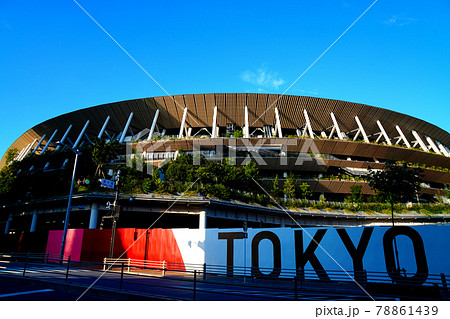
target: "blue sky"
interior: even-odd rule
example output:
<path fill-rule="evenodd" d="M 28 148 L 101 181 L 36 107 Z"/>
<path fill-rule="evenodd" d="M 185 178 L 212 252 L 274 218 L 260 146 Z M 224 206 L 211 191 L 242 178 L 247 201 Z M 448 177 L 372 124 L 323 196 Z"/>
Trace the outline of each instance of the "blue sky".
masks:
<path fill-rule="evenodd" d="M 110 1 L 76 0 L 169 94 L 225 92 L 252 92 L 283 93 L 375 0 L 259 1 Z M 0 104 L 2 112 L 0 119 L 0 151 L 1 155 L 26 130 L 49 118 L 78 109 L 121 100 L 166 95 L 164 91 L 105 34 L 73 0 L 35 1 L 0 0 Z M 386 108 L 420 118 L 449 131 L 450 81 L 450 0 L 400 0 L 396 1 L 378 0 L 368 12 L 293 86 L 285 93 L 352 101 Z"/>

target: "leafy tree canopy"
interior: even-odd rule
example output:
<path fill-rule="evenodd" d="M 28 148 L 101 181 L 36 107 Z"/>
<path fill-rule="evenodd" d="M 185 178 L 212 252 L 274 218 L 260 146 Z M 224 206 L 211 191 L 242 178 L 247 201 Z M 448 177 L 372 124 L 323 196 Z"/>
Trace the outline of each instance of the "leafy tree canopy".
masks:
<path fill-rule="evenodd" d="M 18 154 L 19 152 L 17 148 L 11 148 L 6 152 L 5 159 L 5 164 L 7 165 L 11 163 Z"/>
<path fill-rule="evenodd" d="M 406 163 L 399 165 L 394 160 L 390 160 L 385 163 L 383 170 L 374 170 L 369 167 L 370 172 L 367 177 L 369 184 L 380 197 L 381 198 L 392 205 L 399 202 L 405 202 L 413 199 L 414 197 L 421 189 L 420 185 L 421 181 L 420 174 L 422 170 L 417 168 L 409 168 Z"/>

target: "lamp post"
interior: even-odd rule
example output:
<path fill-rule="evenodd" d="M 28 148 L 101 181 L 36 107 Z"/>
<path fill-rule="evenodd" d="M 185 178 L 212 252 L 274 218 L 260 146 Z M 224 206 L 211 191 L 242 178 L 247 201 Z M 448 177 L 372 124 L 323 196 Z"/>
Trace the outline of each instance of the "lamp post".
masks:
<path fill-rule="evenodd" d="M 119 217 L 120 213 L 119 198 L 119 190 L 120 170 L 117 173 L 117 177 L 115 185 L 116 190 L 114 203 L 113 206 L 114 206 L 114 210 L 112 214 L 112 232 L 111 236 L 110 253 L 110 259 L 113 258 L 114 248 L 115 235 L 117 226 L 117 221 Z"/>
<path fill-rule="evenodd" d="M 75 158 L 73 171 L 70 190 L 67 207 L 66 214 L 64 222 L 64 227 L 60 253 L 60 259 L 62 263 L 62 261 L 64 257 L 64 253 L 66 240 L 69 221 L 71 208 L 71 204 L 75 179 L 77 167 L 78 160 L 78 156 L 82 153 L 77 149 L 75 149 L 68 146 L 60 142 L 55 143 L 71 150 L 75 153 Z"/>
<path fill-rule="evenodd" d="M 243 223 L 243 230 L 244 236 L 243 234 L 244 240 L 244 277 L 243 282 L 246 283 L 246 248 L 247 244 L 246 244 L 248 236 L 247 230 L 248 230 L 247 222 L 245 220 Z"/>

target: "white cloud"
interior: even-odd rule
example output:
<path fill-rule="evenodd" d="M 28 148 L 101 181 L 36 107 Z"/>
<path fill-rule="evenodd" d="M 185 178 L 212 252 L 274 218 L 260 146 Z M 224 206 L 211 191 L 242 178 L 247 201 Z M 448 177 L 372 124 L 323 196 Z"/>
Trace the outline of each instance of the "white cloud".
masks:
<path fill-rule="evenodd" d="M 389 25 L 404 26 L 417 21 L 417 19 L 411 17 L 407 17 L 403 14 L 401 15 L 393 15 L 381 22 L 384 24 Z"/>
<path fill-rule="evenodd" d="M 269 71 L 263 66 L 255 71 L 245 70 L 240 76 L 242 81 L 252 84 L 259 87 L 257 91 L 263 91 L 266 89 L 277 89 L 285 83 L 285 80 L 278 76 L 277 73 Z"/>
<path fill-rule="evenodd" d="M 319 94 L 318 88 L 317 90 L 316 88 L 308 89 L 293 88 L 288 92 L 292 92 L 290 93 L 295 94 L 305 96 L 318 96 Z"/>

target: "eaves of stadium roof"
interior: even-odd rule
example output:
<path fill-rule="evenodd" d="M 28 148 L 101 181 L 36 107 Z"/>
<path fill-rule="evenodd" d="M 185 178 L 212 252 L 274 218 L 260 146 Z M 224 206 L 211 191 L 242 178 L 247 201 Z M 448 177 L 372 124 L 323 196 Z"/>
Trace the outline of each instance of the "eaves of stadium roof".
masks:
<path fill-rule="evenodd" d="M 82 109 L 46 120 L 30 129 L 20 136 L 10 147 L 20 150 L 19 159 L 34 151 L 38 154 L 45 150 L 48 143 L 50 149 L 54 148 L 54 143 L 67 135 L 67 140 L 73 143 L 78 140 L 97 137 L 101 131 L 104 138 L 119 138 L 124 130 L 126 136 L 137 136 L 139 132 L 150 128 L 158 109 L 157 125 L 159 129 L 178 129 L 182 126 L 195 129 L 204 128 L 211 132 L 215 117 L 215 124 L 223 135 L 227 123 L 235 123 L 237 127 L 242 127 L 244 132 L 247 122 L 249 132 L 257 128 L 262 128 L 267 125 L 277 129 L 295 132 L 300 136 L 311 137 L 311 132 L 315 136 L 348 140 L 356 139 L 384 142 L 394 144 L 398 143 L 427 152 L 431 151 L 443 155 L 443 161 L 447 162 L 449 158 L 450 134 L 436 126 L 422 120 L 403 114 L 385 109 L 357 103 L 328 99 L 302 96 L 243 93 L 213 93 L 209 94 L 189 94 L 146 98 L 116 102 Z M 5 164 L 3 155 L 0 166 Z M 146 140 L 145 134 L 139 137 Z"/>

